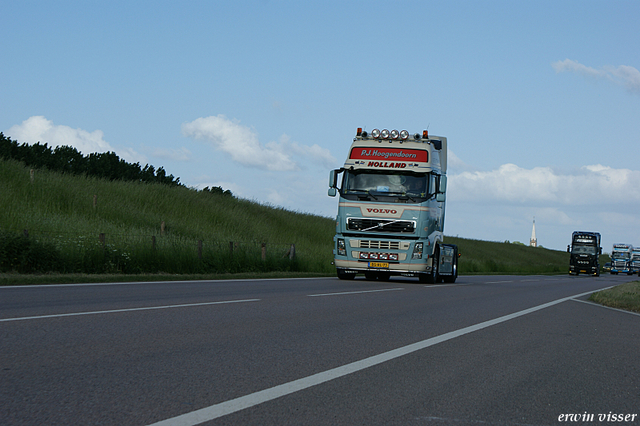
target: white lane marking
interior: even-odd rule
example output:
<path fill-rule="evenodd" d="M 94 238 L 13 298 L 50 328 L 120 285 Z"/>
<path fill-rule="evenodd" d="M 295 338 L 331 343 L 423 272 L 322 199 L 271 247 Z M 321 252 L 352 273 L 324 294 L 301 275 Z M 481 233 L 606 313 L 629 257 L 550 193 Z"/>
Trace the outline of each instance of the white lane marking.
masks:
<path fill-rule="evenodd" d="M 589 301 L 588 300 L 572 299 L 572 301 L 579 302 L 589 305 L 607 309 L 611 310 L 628 314 L 640 316 L 640 313 L 612 307 Z"/>
<path fill-rule="evenodd" d="M 384 289 L 372 290 L 360 291 L 344 292 L 330 293 L 320 294 L 316 294 L 306 295 L 309 297 L 332 296 L 343 295 L 359 294 L 366 293 L 383 292 L 387 291 L 404 290 L 403 288 L 392 288 L 388 289 Z"/>
<path fill-rule="evenodd" d="M 247 281 L 251 282 L 258 281 L 276 281 L 299 280 L 310 280 L 325 279 L 330 277 L 303 277 L 297 278 L 268 278 L 256 279 L 252 278 L 236 279 L 226 279 L 194 280 L 162 281 L 146 281 L 124 282 L 87 283 L 54 284 L 13 285 L 0 286 L 0 291 L 3 289 L 14 289 L 53 287 L 66 287 L 89 286 L 106 286 L 129 285 L 167 284 L 181 284 L 204 283 L 244 282 Z"/>
<path fill-rule="evenodd" d="M 435 288 L 453 286 L 465 286 L 469 284 L 435 284 L 433 285 L 426 285 L 423 287 L 428 288 Z"/>
<path fill-rule="evenodd" d="M 506 281 L 497 281 L 487 282 L 483 282 L 486 284 L 503 283 L 511 283 L 514 281 L 508 281 L 504 280 Z"/>
<path fill-rule="evenodd" d="M 236 300 L 198 303 L 188 304 L 173 305 L 157 306 L 121 309 L 72 313 L 56 314 L 25 317 L 10 318 L 0 319 L 0 322 L 28 320 L 50 318 L 54 318 L 74 316 L 89 315 L 112 313 L 117 313 L 137 311 L 150 310 L 177 308 L 203 306 L 221 304 L 239 303 L 260 301 L 260 299 L 247 299 L 243 300 Z"/>
<path fill-rule="evenodd" d="M 447 333 L 348 364 L 257 392 L 154 423 L 148 426 L 192 426 L 206 422 L 309 388 L 365 369 L 455 338 L 550 307 L 560 303 L 592 293 L 596 290 L 560 299 L 507 315 Z"/>

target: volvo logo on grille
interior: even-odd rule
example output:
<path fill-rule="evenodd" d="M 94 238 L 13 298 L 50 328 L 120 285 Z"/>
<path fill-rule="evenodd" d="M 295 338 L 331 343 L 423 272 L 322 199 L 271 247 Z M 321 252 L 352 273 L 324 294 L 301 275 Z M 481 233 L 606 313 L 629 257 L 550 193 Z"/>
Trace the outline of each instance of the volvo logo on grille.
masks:
<path fill-rule="evenodd" d="M 371 208 L 367 208 L 367 211 L 371 213 L 380 213 L 397 214 L 397 210 L 393 209 L 385 209 Z"/>

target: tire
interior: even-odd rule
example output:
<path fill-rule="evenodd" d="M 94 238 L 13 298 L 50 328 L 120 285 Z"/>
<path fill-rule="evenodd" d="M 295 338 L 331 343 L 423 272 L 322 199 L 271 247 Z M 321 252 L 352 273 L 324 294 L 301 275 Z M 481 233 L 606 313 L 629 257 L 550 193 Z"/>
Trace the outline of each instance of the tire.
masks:
<path fill-rule="evenodd" d="M 342 280 L 352 280 L 354 279 L 356 274 L 354 273 L 347 273 L 343 270 L 341 269 L 337 269 L 337 277 Z"/>
<path fill-rule="evenodd" d="M 458 268 L 458 264 L 457 249 L 454 253 L 453 271 L 453 275 L 444 277 L 444 282 L 449 283 L 455 283 L 456 280 L 458 275 L 457 266 Z"/>
<path fill-rule="evenodd" d="M 389 281 L 391 274 L 388 272 L 379 272 L 377 278 L 381 281 Z"/>
<path fill-rule="evenodd" d="M 366 271 L 364 273 L 366 280 L 373 281 L 377 279 L 377 273 L 375 272 Z"/>
<path fill-rule="evenodd" d="M 421 283 L 435 284 L 439 282 L 441 278 L 438 273 L 439 259 L 439 249 L 437 245 L 434 251 L 432 262 L 432 268 L 431 272 L 419 275 L 419 278 Z"/>

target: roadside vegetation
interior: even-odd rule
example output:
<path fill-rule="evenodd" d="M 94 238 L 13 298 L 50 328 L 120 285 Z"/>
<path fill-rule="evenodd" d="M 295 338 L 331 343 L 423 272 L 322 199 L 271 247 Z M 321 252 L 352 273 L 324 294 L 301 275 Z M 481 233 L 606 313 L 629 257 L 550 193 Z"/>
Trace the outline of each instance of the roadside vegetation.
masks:
<path fill-rule="evenodd" d="M 121 180 L 27 166 L 21 161 L 0 159 L 0 206 L 0 284 L 95 281 L 136 281 L 174 279 L 205 279 L 250 276 L 335 276 L 332 251 L 335 219 L 292 211 L 238 198 L 220 188 L 198 190 L 177 184 L 175 179 L 167 183 L 136 180 Z M 563 274 L 568 272 L 569 256 L 566 252 L 526 246 L 518 243 L 481 241 L 445 236 L 445 242 L 457 244 L 462 255 L 459 260 L 459 274 Z M 609 258 L 602 257 L 601 265 Z"/>
<path fill-rule="evenodd" d="M 589 300 L 607 306 L 620 309 L 632 311 L 640 313 L 640 281 L 635 281 L 631 282 L 628 282 L 609 289 L 600 291 L 593 294 L 589 297 Z"/>

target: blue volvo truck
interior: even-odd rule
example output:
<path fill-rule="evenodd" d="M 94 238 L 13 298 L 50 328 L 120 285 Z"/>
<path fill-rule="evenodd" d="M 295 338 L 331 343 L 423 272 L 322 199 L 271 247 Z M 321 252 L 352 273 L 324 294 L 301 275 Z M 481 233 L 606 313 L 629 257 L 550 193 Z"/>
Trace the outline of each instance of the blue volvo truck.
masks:
<path fill-rule="evenodd" d="M 426 130 L 412 135 L 407 131 L 373 129 L 370 133 L 358 128 L 343 167 L 330 172 L 328 195 L 339 197 L 333 252 L 337 275 L 340 279 L 352 279 L 358 274 L 363 274 L 367 280 L 387 280 L 393 275 L 416 277 L 425 283 L 455 282 L 458 274 L 458 246 L 444 243 L 444 226 L 447 179 L 447 137 L 431 136 Z"/>
<path fill-rule="evenodd" d="M 619 244 L 614 244 L 611 256 L 611 269 L 610 273 L 613 274 L 624 273 L 630 276 L 633 272 L 631 265 L 631 254 L 633 250 L 633 246 L 631 244 L 617 243 Z"/>

